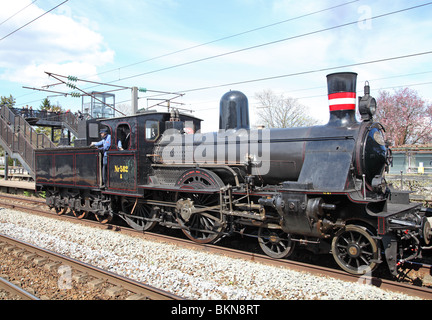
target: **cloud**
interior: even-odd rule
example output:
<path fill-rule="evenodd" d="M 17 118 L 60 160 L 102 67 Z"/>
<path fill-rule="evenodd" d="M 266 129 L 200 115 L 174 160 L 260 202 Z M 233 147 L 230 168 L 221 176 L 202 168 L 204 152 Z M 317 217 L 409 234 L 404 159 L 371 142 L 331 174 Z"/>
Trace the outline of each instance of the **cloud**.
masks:
<path fill-rule="evenodd" d="M 8 37 L 0 41 L 0 79 L 13 82 L 17 82 L 26 85 L 39 86 L 46 83 L 45 71 L 78 75 L 89 75 L 97 73 L 97 68 L 113 61 L 114 53 L 106 44 L 101 34 L 93 30 L 83 17 L 71 17 L 70 11 L 65 7 L 60 10 L 49 13 Z M 46 11 L 32 4 L 0 26 L 0 38 L 24 25 Z M 17 0 L 6 3 L 0 13 L 0 21 L 4 21 L 23 8 L 30 4 L 30 0 Z"/>

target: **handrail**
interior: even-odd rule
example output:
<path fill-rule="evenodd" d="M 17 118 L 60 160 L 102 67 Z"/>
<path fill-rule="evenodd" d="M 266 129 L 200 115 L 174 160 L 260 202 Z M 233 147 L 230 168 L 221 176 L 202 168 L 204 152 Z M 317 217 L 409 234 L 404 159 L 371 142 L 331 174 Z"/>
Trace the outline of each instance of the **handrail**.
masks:
<path fill-rule="evenodd" d="M 16 133 L 21 133 L 29 142 L 33 147 L 37 149 L 46 148 L 54 148 L 56 145 L 45 135 L 41 133 L 37 133 L 35 129 L 21 116 L 17 114 L 7 107 L 3 106 L 0 110 L 0 115 L 12 129 Z"/>
<path fill-rule="evenodd" d="M 78 132 L 78 118 L 73 113 L 69 112 L 55 112 L 44 110 L 32 110 L 26 109 L 10 108 L 11 112 L 15 115 L 24 118 L 37 118 L 43 120 L 57 122 L 61 122 L 65 124 L 71 128 L 75 133 Z"/>
<path fill-rule="evenodd" d="M 35 129 L 20 115 L 18 115 L 13 112 L 6 106 L 2 106 L 0 109 L 0 143 L 13 158 L 15 153 L 19 159 L 23 163 L 30 174 L 34 175 L 35 163 L 35 149 L 54 148 L 55 145 L 48 137 L 41 133 L 37 133 Z"/>
<path fill-rule="evenodd" d="M 16 153 L 20 155 L 22 159 L 28 167 L 29 171 L 34 172 L 34 148 L 21 132 L 15 132 L 12 128 L 4 118 L 0 117 L 0 140 L 7 151 L 11 154 Z"/>

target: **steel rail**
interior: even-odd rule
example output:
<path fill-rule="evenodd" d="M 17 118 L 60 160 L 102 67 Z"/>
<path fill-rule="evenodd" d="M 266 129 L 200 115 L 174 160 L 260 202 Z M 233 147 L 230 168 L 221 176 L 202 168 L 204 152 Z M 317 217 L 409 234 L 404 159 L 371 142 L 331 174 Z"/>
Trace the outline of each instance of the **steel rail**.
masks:
<path fill-rule="evenodd" d="M 307 272 L 319 276 L 326 276 L 345 281 L 367 284 L 381 289 L 398 292 L 428 300 L 432 300 L 432 289 L 393 281 L 371 276 L 367 274 L 362 276 L 350 274 L 342 270 L 329 268 L 286 259 L 275 259 L 263 254 L 252 253 L 230 248 L 227 248 L 211 244 L 199 244 L 187 239 L 181 239 L 159 234 L 144 233 L 142 237 L 156 241 L 163 239 L 167 242 L 192 248 L 199 250 L 231 257 L 238 258 L 264 264 L 271 266 L 277 266 L 286 268 L 300 272 Z"/>
<path fill-rule="evenodd" d="M 23 300 L 40 300 L 39 298 L 26 291 L 3 278 L 1 276 L 0 278 L 0 288 L 1 288 L 13 295 L 17 295 L 19 297 Z"/>
<path fill-rule="evenodd" d="M 200 244 L 187 239 L 183 239 L 155 233 L 138 231 L 131 229 L 110 224 L 103 225 L 89 220 L 79 220 L 71 217 L 70 221 L 75 221 L 79 223 L 91 224 L 97 226 L 123 232 L 127 234 L 139 235 L 146 239 L 156 241 L 163 241 L 169 243 L 173 243 L 198 250 L 202 250 L 211 253 L 219 254 L 241 259 L 253 261 L 273 266 L 280 266 L 302 272 L 308 272 L 312 274 L 332 277 L 338 279 L 345 281 L 364 283 L 383 289 L 391 291 L 404 293 L 408 295 L 419 297 L 423 299 L 432 300 L 432 289 L 425 287 L 416 286 L 370 276 L 366 275 L 360 276 L 347 273 L 341 270 L 323 267 L 285 259 L 275 259 L 266 255 L 248 252 L 219 246 L 212 244 Z M 40 213 L 49 214 L 45 212 L 40 211 Z M 50 216 L 57 216 L 51 213 Z"/>
<path fill-rule="evenodd" d="M 50 260 L 51 260 L 66 264 L 74 269 L 95 277 L 104 279 L 114 285 L 120 286 L 124 289 L 135 293 L 144 295 L 151 300 L 183 300 L 183 298 L 171 293 L 165 291 L 116 274 L 111 272 L 68 257 L 36 246 L 10 237 L 2 234 L 0 234 L 0 241 L 6 242 L 18 247 L 23 248 L 27 251 L 34 253 L 40 256 L 48 256 Z"/>

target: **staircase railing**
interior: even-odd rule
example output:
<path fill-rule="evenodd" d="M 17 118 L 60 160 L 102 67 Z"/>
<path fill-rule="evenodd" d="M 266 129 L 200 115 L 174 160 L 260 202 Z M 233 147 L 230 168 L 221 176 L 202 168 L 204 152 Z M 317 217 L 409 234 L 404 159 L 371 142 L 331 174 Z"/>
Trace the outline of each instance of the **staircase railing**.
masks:
<path fill-rule="evenodd" d="M 0 110 L 0 143 L 12 157 L 17 157 L 30 174 L 34 176 L 35 161 L 34 152 L 35 149 L 48 148 L 53 148 L 56 146 L 46 135 L 38 133 L 19 115 L 14 114 L 8 107 L 3 106 Z"/>
<path fill-rule="evenodd" d="M 60 122 L 65 126 L 76 136 L 78 133 L 78 119 L 73 113 L 69 112 L 53 112 L 45 110 L 31 110 L 25 109 L 11 108 L 12 113 L 17 116 L 21 116 L 23 119 L 28 118 L 37 118 L 41 120 L 51 121 L 56 122 Z"/>

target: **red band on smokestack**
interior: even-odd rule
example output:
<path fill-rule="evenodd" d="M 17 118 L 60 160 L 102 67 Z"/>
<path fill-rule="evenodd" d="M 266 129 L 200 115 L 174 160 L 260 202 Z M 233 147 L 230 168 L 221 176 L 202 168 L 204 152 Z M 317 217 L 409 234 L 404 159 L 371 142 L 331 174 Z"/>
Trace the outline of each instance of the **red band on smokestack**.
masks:
<path fill-rule="evenodd" d="M 356 93 L 354 92 L 340 92 L 336 93 L 333 93 L 328 95 L 330 112 L 334 111 L 345 110 L 355 110 L 356 102 Z"/>

